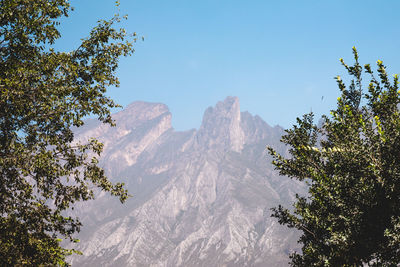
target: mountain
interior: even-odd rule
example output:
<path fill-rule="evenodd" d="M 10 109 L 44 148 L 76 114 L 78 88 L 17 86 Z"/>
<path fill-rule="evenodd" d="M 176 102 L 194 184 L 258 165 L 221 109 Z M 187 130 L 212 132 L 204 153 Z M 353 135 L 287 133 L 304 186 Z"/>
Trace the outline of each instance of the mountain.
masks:
<path fill-rule="evenodd" d="M 306 192 L 303 184 L 278 175 L 273 169 L 265 149 L 266 145 L 272 145 L 282 153 L 287 153 L 285 147 L 278 142 L 284 130 L 279 126 L 271 127 L 259 117 L 246 112 L 241 112 L 238 97 L 229 97 L 205 111 L 200 129 L 180 132 L 174 130 L 171 125 L 171 114 L 165 104 L 134 102 L 113 116 L 118 127 L 110 127 L 91 120 L 75 131 L 77 141 L 84 141 L 94 136 L 104 143 L 104 151 L 100 162 L 112 180 L 125 182 L 132 196 L 124 205 L 100 191 L 96 200 L 78 205 L 76 213 L 82 220 L 84 226 L 79 236 L 81 242 L 75 248 L 82 251 L 85 256 L 74 256 L 69 259 L 74 266 L 288 266 L 288 254 L 298 248 L 296 242 L 298 234 L 277 223 L 270 215 L 270 208 L 282 203 L 287 205 L 294 200 L 294 192 Z"/>

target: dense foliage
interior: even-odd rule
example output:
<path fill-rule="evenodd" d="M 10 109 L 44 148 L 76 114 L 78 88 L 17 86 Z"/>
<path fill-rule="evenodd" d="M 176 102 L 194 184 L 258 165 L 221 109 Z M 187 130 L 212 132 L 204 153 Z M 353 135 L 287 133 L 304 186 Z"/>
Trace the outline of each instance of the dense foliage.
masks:
<path fill-rule="evenodd" d="M 355 62 L 353 66 L 346 65 L 341 58 L 342 64 L 353 78 L 347 86 L 338 75 L 336 79 L 341 93 L 337 103 L 337 109 L 332 111 L 330 116 L 324 116 L 322 126 L 318 127 L 313 121 L 313 114 L 307 114 L 283 136 L 282 141 L 290 147 L 288 158 L 284 158 L 271 148 L 269 150 L 274 159 L 273 163 L 280 174 L 306 182 L 309 186 L 309 194 L 305 196 L 298 196 L 292 211 L 281 206 L 273 209 L 273 215 L 280 223 L 300 230 L 302 234 L 298 242 L 302 245 L 302 253 L 292 253 L 290 263 L 294 266 L 361 266 L 366 264 L 373 266 L 397 266 L 400 262 L 400 115 L 399 107 L 400 97 L 397 74 L 391 81 L 381 60 L 377 60 L 377 78 L 368 64 L 363 67 L 359 64 L 357 50 L 353 48 Z M 361 82 L 365 74 L 369 80 L 368 88 L 364 89 Z"/>
<path fill-rule="evenodd" d="M 128 196 L 122 184 L 112 184 L 98 165 L 97 157 L 102 149 L 102 145 L 95 140 L 89 140 L 85 143 L 73 142 L 72 126 L 78 127 L 84 124 L 83 119 L 88 115 L 95 115 L 104 123 L 112 124 L 110 109 L 118 105 L 104 95 L 108 86 L 118 86 L 119 82 L 115 74 L 119 58 L 130 54 L 134 51 L 123 29 L 118 30 L 113 27 L 120 19 L 118 14 L 108 21 L 99 21 L 97 26 L 92 29 L 89 36 L 74 50 L 67 52 L 56 51 L 53 47 L 60 34 L 57 28 L 60 18 L 67 16 L 71 9 L 68 0 L 0 0 L 0 204 L 0 266 L 26 265 L 30 266 L 65 265 L 65 255 L 75 251 L 63 249 L 60 245 L 61 238 L 74 241 L 73 234 L 79 231 L 81 224 L 78 219 L 67 215 L 75 202 L 88 200 L 94 198 L 93 189 L 99 188 L 119 197 L 122 203 Z"/>

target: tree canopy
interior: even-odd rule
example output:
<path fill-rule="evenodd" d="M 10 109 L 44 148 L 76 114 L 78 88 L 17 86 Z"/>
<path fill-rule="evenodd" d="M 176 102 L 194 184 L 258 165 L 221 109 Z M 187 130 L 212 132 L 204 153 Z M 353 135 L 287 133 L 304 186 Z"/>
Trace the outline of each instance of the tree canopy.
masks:
<path fill-rule="evenodd" d="M 112 184 L 98 165 L 97 158 L 102 149 L 101 143 L 93 139 L 83 143 L 76 143 L 71 128 L 83 126 L 85 117 L 92 114 L 104 123 L 113 124 L 109 109 L 118 106 L 105 95 L 107 87 L 120 85 L 115 73 L 120 56 L 129 56 L 133 51 L 134 36 L 128 36 L 124 29 L 113 28 L 121 19 L 118 14 L 108 20 L 101 20 L 77 48 L 67 52 L 54 50 L 54 44 L 61 35 L 57 27 L 62 17 L 67 17 L 71 9 L 68 0 L 0 0 L 0 201 L 0 266 L 26 265 L 31 266 L 66 265 L 65 256 L 75 251 L 65 249 L 60 246 L 61 238 L 74 241 L 73 234 L 80 230 L 81 224 L 79 220 L 67 215 L 75 202 L 88 200 L 94 198 L 93 188 L 98 188 L 107 191 L 125 201 L 129 195 L 121 183 Z"/>
<path fill-rule="evenodd" d="M 361 266 L 365 265 L 376 266 L 397 266 L 400 262 L 400 113 L 399 109 L 400 97 L 398 74 L 391 79 L 382 61 L 377 60 L 377 75 L 369 64 L 360 66 L 357 50 L 353 48 L 355 63 L 351 67 L 341 59 L 342 64 L 352 78 L 347 86 L 339 75 L 336 79 L 341 94 L 337 101 L 337 108 L 331 111 L 331 116 L 323 116 L 321 126 L 315 125 L 312 113 L 304 115 L 282 138 L 282 142 L 288 145 L 290 155 L 287 159 L 269 147 L 275 167 L 281 174 L 308 183 L 308 196 L 297 196 L 292 210 L 280 206 L 274 208 L 272 216 L 277 218 L 281 224 L 301 231 L 299 242 L 302 246 L 302 253 L 294 253 L 290 256 L 292 266 Z M 365 75 L 369 81 L 366 89 L 361 82 Z"/>

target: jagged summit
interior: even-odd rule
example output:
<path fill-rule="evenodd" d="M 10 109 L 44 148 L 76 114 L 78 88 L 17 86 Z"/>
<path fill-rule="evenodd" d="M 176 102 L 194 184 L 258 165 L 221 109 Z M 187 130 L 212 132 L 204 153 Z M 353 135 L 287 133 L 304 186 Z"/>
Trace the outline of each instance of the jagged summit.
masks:
<path fill-rule="evenodd" d="M 221 146 L 227 149 L 231 149 L 235 151 L 239 151 L 242 149 L 244 142 L 244 134 L 242 129 L 240 126 L 241 117 L 239 99 L 236 97 L 228 97 L 222 102 L 218 102 L 215 107 L 209 107 L 204 114 L 202 123 L 198 133 L 198 139 L 200 146 L 204 146 L 208 148 L 215 146 Z"/>
<path fill-rule="evenodd" d="M 71 257 L 73 266 L 211 266 L 287 266 L 289 252 L 297 247 L 295 232 L 285 232 L 270 216 L 269 209 L 279 203 L 288 203 L 294 199 L 294 192 L 301 192 L 302 185 L 289 179 L 281 179 L 266 159 L 265 147 L 268 143 L 276 148 L 283 130 L 279 128 L 272 128 L 259 117 L 241 111 L 238 97 L 228 97 L 205 111 L 202 123 L 198 130 L 178 132 L 171 129 L 171 115 L 166 105 L 143 102 L 134 102 L 113 116 L 118 126 L 112 128 L 97 124 L 92 124 L 76 133 L 76 137 L 81 140 L 91 136 L 98 137 L 105 145 L 100 162 L 112 180 L 125 182 L 133 197 L 122 206 L 105 195 L 98 196 L 96 201 L 84 204 L 77 212 L 84 226 L 80 235 L 81 243 L 75 248 L 82 251 L 84 255 Z"/>
<path fill-rule="evenodd" d="M 240 105 L 238 97 L 233 97 L 229 96 L 223 101 L 219 102 L 213 107 L 209 107 L 205 112 L 203 118 L 202 124 L 200 128 L 207 128 L 211 123 L 211 125 L 217 120 L 226 123 L 226 122 L 230 123 L 233 121 L 240 121 Z"/>
<path fill-rule="evenodd" d="M 126 106 L 123 110 L 119 112 L 114 115 L 114 119 L 118 119 L 122 117 L 125 119 L 131 118 L 131 121 L 135 122 L 138 120 L 150 120 L 161 115 L 165 113 L 169 113 L 169 109 L 168 108 L 165 104 L 159 103 L 153 103 L 140 101 L 136 101 Z"/>

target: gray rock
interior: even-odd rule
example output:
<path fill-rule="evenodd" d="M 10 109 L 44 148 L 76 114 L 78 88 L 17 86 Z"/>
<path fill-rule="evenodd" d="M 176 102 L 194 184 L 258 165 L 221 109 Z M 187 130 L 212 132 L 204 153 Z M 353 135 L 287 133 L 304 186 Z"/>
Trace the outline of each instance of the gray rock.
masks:
<path fill-rule="evenodd" d="M 305 193 L 305 185 L 279 176 L 270 164 L 270 159 L 265 150 L 266 145 L 273 145 L 282 153 L 286 153 L 286 148 L 278 142 L 284 130 L 280 127 L 271 127 L 259 117 L 240 110 L 238 97 L 229 97 L 206 110 L 200 129 L 176 133 L 171 126 L 171 115 L 165 105 L 141 102 L 134 102 L 122 111 L 113 115 L 118 127 L 111 128 L 94 121 L 88 121 L 87 125 L 76 130 L 76 140 L 82 142 L 89 137 L 96 137 L 106 145 L 100 161 L 112 180 L 125 182 L 132 196 L 124 205 L 100 191 L 95 201 L 79 204 L 76 213 L 82 220 L 84 226 L 79 236 L 82 242 L 73 248 L 83 251 L 83 255 L 68 258 L 74 266 L 287 266 L 290 252 L 298 249 L 296 232 L 289 230 L 270 217 L 270 208 L 282 202 L 289 206 L 294 199 L 294 192 Z"/>

